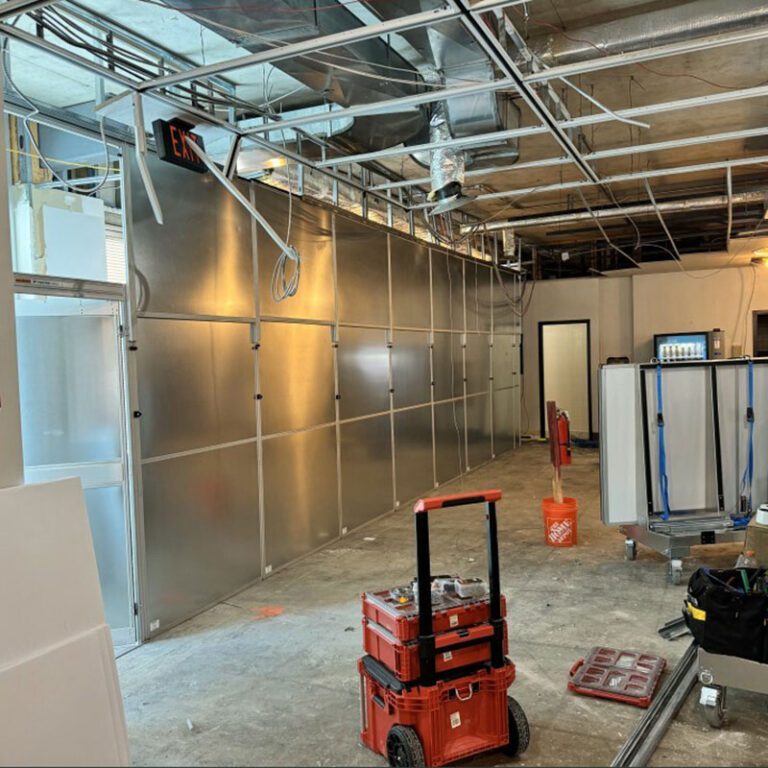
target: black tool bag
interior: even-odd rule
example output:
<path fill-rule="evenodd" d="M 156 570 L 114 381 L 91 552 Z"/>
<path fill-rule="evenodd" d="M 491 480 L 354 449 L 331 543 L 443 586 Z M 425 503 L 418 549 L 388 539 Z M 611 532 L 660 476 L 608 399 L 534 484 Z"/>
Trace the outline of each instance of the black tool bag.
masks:
<path fill-rule="evenodd" d="M 700 646 L 708 652 L 740 657 L 764 663 L 768 662 L 768 631 L 765 626 L 768 615 L 768 598 L 765 593 L 765 568 L 716 569 L 700 568 L 690 578 L 687 597 L 683 613 L 686 623 Z M 741 572 L 746 575 L 750 587 L 748 592 Z"/>

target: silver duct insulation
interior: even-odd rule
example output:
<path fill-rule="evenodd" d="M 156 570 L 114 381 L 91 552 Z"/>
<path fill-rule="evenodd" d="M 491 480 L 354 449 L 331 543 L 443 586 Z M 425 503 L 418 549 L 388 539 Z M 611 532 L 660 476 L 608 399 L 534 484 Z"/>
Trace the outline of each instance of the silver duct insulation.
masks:
<path fill-rule="evenodd" d="M 464 152 L 449 148 L 433 150 L 430 160 L 431 191 L 430 198 L 439 199 L 452 194 L 459 194 L 465 178 L 465 157 Z M 430 141 L 434 142 L 452 139 L 445 103 L 440 102 L 435 105 L 430 121 Z"/>
<path fill-rule="evenodd" d="M 670 201 L 658 203 L 656 207 L 651 204 L 627 205 L 621 208 L 613 208 L 574 212 L 493 222 L 485 225 L 483 231 L 506 231 L 510 229 L 518 230 L 522 228 L 550 226 L 600 219 L 622 218 L 626 216 L 655 216 L 660 211 L 664 213 L 679 213 L 724 208 L 730 205 L 762 203 L 765 199 L 765 191 L 753 191 L 734 194 L 729 202 L 728 195 L 706 197 L 680 201 Z M 462 228 L 463 233 L 471 228 Z"/>
<path fill-rule="evenodd" d="M 591 59 L 600 55 L 594 45 L 606 54 L 621 53 L 721 33 L 733 31 L 756 25 L 768 23 L 768 3 L 751 0 L 692 0 L 667 9 L 655 11 L 597 25 L 569 30 L 569 39 L 557 33 L 531 44 L 531 50 L 548 66 L 560 65 Z"/>
<path fill-rule="evenodd" d="M 424 88 L 420 74 L 382 39 L 376 38 L 336 47 L 332 50 L 278 61 L 273 65 L 304 85 L 316 95 L 301 107 L 310 107 L 331 101 L 343 107 L 418 93 Z M 212 4 L 191 0 L 161 0 L 164 4 L 181 12 L 249 52 L 261 52 L 276 46 L 356 29 L 363 23 L 342 4 L 322 8 L 321 0 L 275 0 L 271 3 L 255 3 L 251 0 L 220 0 Z M 335 136 L 336 143 L 356 151 L 368 151 L 382 149 L 418 138 L 427 132 L 427 115 L 424 109 L 405 108 L 398 112 L 391 112 L 386 115 L 357 117 L 349 128 Z M 393 66 L 397 76 L 389 78 L 385 75 Z"/>

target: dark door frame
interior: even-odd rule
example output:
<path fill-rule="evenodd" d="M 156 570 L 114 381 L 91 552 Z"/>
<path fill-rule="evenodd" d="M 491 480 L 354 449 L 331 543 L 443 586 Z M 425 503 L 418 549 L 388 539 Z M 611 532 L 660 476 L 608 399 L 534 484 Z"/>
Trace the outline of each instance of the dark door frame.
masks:
<path fill-rule="evenodd" d="M 592 423 L 592 380 L 591 357 L 591 323 L 589 319 L 573 320 L 539 321 L 538 326 L 539 386 L 539 400 L 540 434 L 542 438 L 546 438 L 546 407 L 544 391 L 543 326 L 585 324 L 587 329 L 587 386 L 589 439 L 595 438 Z"/>
<path fill-rule="evenodd" d="M 768 311 L 764 310 L 752 310 L 753 326 L 752 349 L 753 356 L 757 356 L 757 349 L 758 327 L 759 317 L 762 316 L 768 315 Z M 746 354 L 746 350 L 742 350 L 742 354 Z"/>

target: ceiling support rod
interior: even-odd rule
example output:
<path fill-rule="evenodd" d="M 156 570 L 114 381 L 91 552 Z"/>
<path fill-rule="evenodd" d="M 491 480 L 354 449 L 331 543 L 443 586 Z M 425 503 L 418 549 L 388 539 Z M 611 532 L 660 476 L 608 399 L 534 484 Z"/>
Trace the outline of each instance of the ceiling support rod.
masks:
<path fill-rule="evenodd" d="M 446 140 L 405 147 L 394 147 L 378 151 L 331 159 L 317 163 L 321 167 L 327 167 L 378 160 L 383 158 L 430 151 L 437 148 L 479 146 L 496 144 L 504 140 L 526 136 L 546 134 L 548 130 L 544 125 L 534 125 L 525 127 L 476 135 L 472 137 Z M 619 110 L 614 111 L 617 116 L 628 118 L 642 117 L 646 115 L 667 113 L 737 101 L 764 97 L 768 96 L 768 84 L 751 88 L 748 88 Z M 606 113 L 600 112 L 591 115 L 586 115 L 558 123 L 562 129 L 599 124 L 612 121 L 614 117 Z"/>
<path fill-rule="evenodd" d="M 717 34 L 629 52 L 609 55 L 599 58 L 552 67 L 528 74 L 523 79 L 529 84 L 543 82 L 554 79 L 642 63 L 649 61 L 732 45 L 741 45 L 768 39 L 768 26 L 761 26 L 751 29 Z"/>
<path fill-rule="evenodd" d="M 260 225 L 281 251 L 293 261 L 298 261 L 298 254 L 295 248 L 287 244 L 272 227 L 267 220 L 238 188 L 218 167 L 207 154 L 191 137 L 187 136 L 186 141 L 187 145 L 206 166 L 211 173 L 219 182 L 246 210 L 256 222 Z"/>
<path fill-rule="evenodd" d="M 584 160 L 593 161 L 682 148 L 724 141 L 740 140 L 768 135 L 768 126 L 759 127 L 707 135 L 686 137 L 664 141 L 619 147 L 592 152 L 584 155 Z M 470 170 L 465 173 L 465 178 L 487 177 L 499 173 L 506 173 L 512 171 L 557 166 L 570 163 L 570 158 L 559 156 L 509 165 L 488 167 Z M 372 186 L 371 191 L 380 191 L 418 186 L 430 182 L 429 176 L 415 179 L 384 183 Z"/>
<path fill-rule="evenodd" d="M 60 0 L 8 0 L 0 5 L 0 21 L 48 6 L 52 5 Z"/>
<path fill-rule="evenodd" d="M 647 179 L 667 176 L 699 173 L 709 171 L 753 165 L 760 165 L 768 163 L 768 156 L 757 156 L 747 158 L 679 167 L 665 168 L 630 174 L 623 174 L 604 178 L 605 183 L 618 183 L 640 181 Z M 582 181 L 576 181 L 537 187 L 533 187 L 483 195 L 478 196 L 475 200 L 502 199 L 506 197 L 520 197 L 536 194 L 595 186 L 592 182 Z M 503 221 L 497 221 L 483 225 L 482 229 L 487 232 L 501 230 L 516 227 L 517 223 L 515 218 Z M 429 206 L 425 204 L 412 207 L 413 211 Z"/>
<path fill-rule="evenodd" d="M 146 158 L 147 148 L 142 99 L 141 94 L 133 92 L 134 131 L 136 146 L 136 159 L 142 181 L 152 209 L 155 220 L 159 225 L 163 225 L 163 215 L 160 201 L 153 183 Z"/>
<path fill-rule="evenodd" d="M 628 216 L 656 215 L 656 208 L 650 204 L 641 204 L 637 205 L 627 205 L 622 208 L 608 208 L 571 212 L 562 214 L 546 215 L 511 220 L 503 223 L 507 225 L 504 229 L 518 229 L 534 227 L 543 227 L 601 219 L 622 218 Z M 660 211 L 670 213 L 725 208 L 729 207 L 729 196 L 715 196 L 657 203 Z M 732 196 L 732 204 L 740 204 L 761 203 L 765 198 L 765 193 L 761 191 L 737 193 Z M 476 231 L 476 226 L 462 226 L 462 231 Z M 495 225 L 489 224 L 486 229 L 493 230 Z"/>
<path fill-rule="evenodd" d="M 537 92 L 525 82 L 524 75 L 502 44 L 492 33 L 485 22 L 466 0 L 448 0 L 449 4 L 458 9 L 461 14 L 461 21 L 478 44 L 501 71 L 515 82 L 522 98 L 545 128 L 563 149 L 584 176 L 594 183 L 600 183 L 600 178 L 594 170 L 583 158 L 579 150 L 566 132 L 552 115 Z"/>

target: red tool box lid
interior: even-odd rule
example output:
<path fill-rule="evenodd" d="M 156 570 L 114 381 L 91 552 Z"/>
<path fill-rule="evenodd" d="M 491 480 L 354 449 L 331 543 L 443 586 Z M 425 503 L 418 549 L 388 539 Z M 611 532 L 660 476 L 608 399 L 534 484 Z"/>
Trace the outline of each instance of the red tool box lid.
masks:
<path fill-rule="evenodd" d="M 576 693 L 611 699 L 643 707 L 649 707 L 667 661 L 660 656 L 638 652 L 604 647 L 594 647 L 585 658 L 578 660 L 571 669 L 568 689 Z"/>

